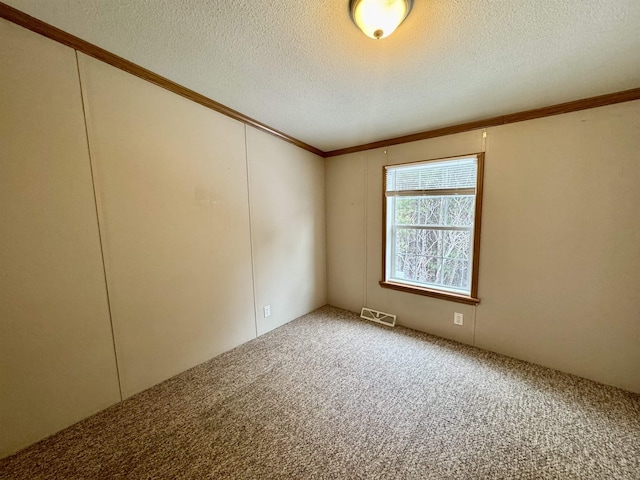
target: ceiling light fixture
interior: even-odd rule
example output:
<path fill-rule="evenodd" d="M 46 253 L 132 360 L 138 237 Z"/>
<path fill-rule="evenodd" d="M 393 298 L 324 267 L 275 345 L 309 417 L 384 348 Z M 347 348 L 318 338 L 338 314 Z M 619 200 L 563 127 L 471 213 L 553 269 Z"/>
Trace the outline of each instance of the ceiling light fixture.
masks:
<path fill-rule="evenodd" d="M 413 4 L 413 0 L 350 0 L 350 11 L 351 17 L 355 24 L 369 37 L 375 39 L 380 39 L 389 36 L 402 23 L 409 13 Z"/>

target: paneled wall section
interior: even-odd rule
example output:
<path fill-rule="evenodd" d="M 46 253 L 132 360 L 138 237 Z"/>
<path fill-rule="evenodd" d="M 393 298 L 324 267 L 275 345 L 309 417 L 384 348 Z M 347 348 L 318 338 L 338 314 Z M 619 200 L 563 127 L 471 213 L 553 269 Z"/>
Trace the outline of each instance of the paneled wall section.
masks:
<path fill-rule="evenodd" d="M 252 127 L 247 127 L 247 153 L 249 164 L 249 183 L 254 266 L 256 285 L 255 313 L 257 321 L 257 331 L 260 335 L 325 304 L 326 298 L 325 216 L 324 209 L 325 192 L 324 169 L 324 159 L 285 142 L 274 142 L 271 136 Z M 270 305 L 271 315 L 265 319 L 263 307 Z"/>
<path fill-rule="evenodd" d="M 120 397 L 90 167 L 75 52 L 5 21 L 0 21 L 0 149 L 0 456 L 6 455 L 119 401 Z"/>
<path fill-rule="evenodd" d="M 5 456 L 102 409 L 306 313 L 326 303 L 323 159 L 274 137 L 266 135 L 154 85 L 0 19 L 1 120 L 0 195 L 1 204 L 0 268 L 0 456 Z M 273 315 L 263 319 L 261 305 L 270 302 Z"/>

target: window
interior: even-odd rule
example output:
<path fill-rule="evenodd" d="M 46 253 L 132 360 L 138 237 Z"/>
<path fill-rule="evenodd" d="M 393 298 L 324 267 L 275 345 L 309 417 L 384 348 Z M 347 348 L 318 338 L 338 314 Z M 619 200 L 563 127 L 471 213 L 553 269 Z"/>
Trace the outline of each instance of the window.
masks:
<path fill-rule="evenodd" d="M 472 304 L 478 304 L 477 288 L 483 165 L 484 154 L 475 154 L 462 157 L 434 160 L 384 167 L 384 215 L 385 233 L 384 264 L 382 286 Z"/>

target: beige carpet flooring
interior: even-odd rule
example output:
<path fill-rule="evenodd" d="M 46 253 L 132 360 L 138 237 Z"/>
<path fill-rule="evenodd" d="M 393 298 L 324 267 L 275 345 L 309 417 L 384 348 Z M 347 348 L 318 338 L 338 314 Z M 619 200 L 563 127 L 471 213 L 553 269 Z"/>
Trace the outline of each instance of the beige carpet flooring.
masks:
<path fill-rule="evenodd" d="M 360 320 L 356 315 L 326 306 L 87 419 L 11 457 L 0 461 L 0 479 L 499 479 L 640 479 L 640 396 L 572 376 L 402 328 L 392 329 Z"/>

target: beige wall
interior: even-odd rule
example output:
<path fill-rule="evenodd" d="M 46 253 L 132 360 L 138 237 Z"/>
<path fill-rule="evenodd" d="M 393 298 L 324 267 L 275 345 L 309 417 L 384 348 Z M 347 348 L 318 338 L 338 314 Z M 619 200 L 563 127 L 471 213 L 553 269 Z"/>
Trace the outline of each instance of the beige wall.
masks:
<path fill-rule="evenodd" d="M 92 58 L 79 54 L 80 66 L 90 146 L 97 192 L 111 306 L 123 394 L 127 397 L 255 337 L 244 133 L 244 125 Z"/>
<path fill-rule="evenodd" d="M 365 304 L 367 245 L 366 227 L 367 223 L 366 179 L 368 151 L 347 156 L 329 158 L 325 159 L 326 189 L 326 211 L 327 257 L 327 293 L 331 304 L 354 312 L 359 311 Z"/>
<path fill-rule="evenodd" d="M 0 26 L 0 233 L 0 457 L 69 425 L 120 400 L 89 160 L 84 126 L 75 51 L 2 20 Z"/>
<path fill-rule="evenodd" d="M 0 271 L 0 458 L 115 403 L 127 397 L 326 303 L 323 159 L 84 55 L 51 41 L 0 19 L 1 120 L 0 197 L 1 202 Z M 256 320 L 256 312 L 270 302 L 273 316 Z"/>
<path fill-rule="evenodd" d="M 326 303 L 326 282 L 324 188 L 324 159 L 252 128 L 247 127 L 247 152 L 249 163 L 251 221 L 256 295 L 255 310 L 258 335 L 273 329 Z M 268 304 L 271 309 L 271 316 L 265 319 L 263 308 Z"/>
<path fill-rule="evenodd" d="M 640 101 L 628 103 L 495 128 L 488 129 L 479 295 L 484 299 L 477 310 L 476 345 L 640 393 L 640 316 L 638 309 L 640 282 L 640 152 Z"/>
<path fill-rule="evenodd" d="M 640 102 L 633 102 L 487 129 L 485 187 L 481 245 L 479 291 L 481 302 L 478 308 L 381 288 L 382 234 L 382 165 L 484 151 L 482 130 L 327 159 L 327 258 L 329 303 L 358 312 L 362 305 L 397 314 L 400 324 L 631 390 L 640 393 L 640 316 L 637 312 L 637 293 L 640 282 L 640 227 L 635 206 L 640 204 Z M 461 327 L 453 325 L 453 312 L 464 313 L 465 324 Z M 340 288 L 348 282 L 365 286 Z"/>

